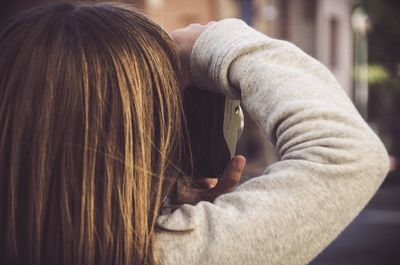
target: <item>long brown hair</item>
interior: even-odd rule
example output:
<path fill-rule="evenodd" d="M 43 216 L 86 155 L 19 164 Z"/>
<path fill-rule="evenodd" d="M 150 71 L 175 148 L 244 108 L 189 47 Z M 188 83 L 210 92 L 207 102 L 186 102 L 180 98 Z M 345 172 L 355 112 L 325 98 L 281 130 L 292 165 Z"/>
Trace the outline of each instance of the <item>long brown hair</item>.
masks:
<path fill-rule="evenodd" d="M 172 40 L 160 27 L 130 6 L 109 3 L 91 4 L 62 3 L 35 8 L 16 17 L 6 25 L 0 36 L 0 264 L 156 264 L 154 234 L 155 222 L 163 199 L 168 193 L 178 174 L 180 145 L 182 137 L 180 71 L 178 56 Z"/>

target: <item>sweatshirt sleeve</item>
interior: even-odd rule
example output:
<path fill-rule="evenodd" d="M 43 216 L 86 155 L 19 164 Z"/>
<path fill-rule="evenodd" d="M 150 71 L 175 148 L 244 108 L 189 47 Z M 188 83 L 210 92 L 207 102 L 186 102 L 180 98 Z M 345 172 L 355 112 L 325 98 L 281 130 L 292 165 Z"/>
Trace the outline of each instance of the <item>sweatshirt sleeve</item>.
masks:
<path fill-rule="evenodd" d="M 363 120 L 333 76 L 323 65 L 290 43 L 269 38 L 236 19 L 226 19 L 214 24 L 201 34 L 193 49 L 191 57 L 191 69 L 194 80 L 199 87 L 215 90 L 234 98 L 241 98 L 244 106 L 266 135 L 275 145 L 281 157 L 280 161 L 267 168 L 263 175 L 251 179 L 242 184 L 233 192 L 219 196 L 213 203 L 201 202 L 195 205 L 184 205 L 171 214 L 159 216 L 158 223 L 162 229 L 157 235 L 158 251 L 165 264 L 193 264 L 228 265 L 251 264 L 255 265 L 276 264 L 307 264 L 332 241 L 361 210 L 376 191 L 388 171 L 388 157 L 383 144 Z"/>

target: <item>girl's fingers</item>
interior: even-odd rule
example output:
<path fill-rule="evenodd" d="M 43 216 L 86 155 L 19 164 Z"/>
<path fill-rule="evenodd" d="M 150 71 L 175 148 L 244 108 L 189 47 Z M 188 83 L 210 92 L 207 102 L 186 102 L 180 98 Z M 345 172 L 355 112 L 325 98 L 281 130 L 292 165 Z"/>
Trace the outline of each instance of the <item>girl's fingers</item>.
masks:
<path fill-rule="evenodd" d="M 178 203 L 187 203 L 192 204 L 196 203 L 200 201 L 213 201 L 217 197 L 223 194 L 233 191 L 240 182 L 241 176 L 245 166 L 246 160 L 244 157 L 239 155 L 230 160 L 227 165 L 221 178 L 220 179 L 212 178 L 204 178 L 196 179 L 195 182 L 200 187 L 187 186 L 183 184 L 178 182 Z"/>
<path fill-rule="evenodd" d="M 198 184 L 200 188 L 208 190 L 215 187 L 218 182 L 218 179 L 214 178 L 200 178 L 195 180 L 196 184 Z"/>
<path fill-rule="evenodd" d="M 217 197 L 223 194 L 228 193 L 234 190 L 239 183 L 241 178 L 242 173 L 244 169 L 246 161 L 245 157 L 239 155 L 230 160 L 225 169 L 222 177 L 218 181 L 217 185 L 215 187 L 204 193 L 205 197 L 204 199 L 210 201 L 214 200 Z"/>

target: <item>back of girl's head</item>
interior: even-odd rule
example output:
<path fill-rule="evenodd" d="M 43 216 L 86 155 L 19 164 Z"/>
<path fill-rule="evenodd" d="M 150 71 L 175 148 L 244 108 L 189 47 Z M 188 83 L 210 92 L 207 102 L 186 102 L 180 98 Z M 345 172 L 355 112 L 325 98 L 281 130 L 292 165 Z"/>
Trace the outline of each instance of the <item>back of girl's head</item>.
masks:
<path fill-rule="evenodd" d="M 28 11 L 8 22 L 0 37 L 0 264 L 155 264 L 154 243 L 154 226 L 161 200 L 169 192 L 165 179 L 176 178 L 173 167 L 178 164 L 181 133 L 181 100 L 179 85 L 179 62 L 173 43 L 163 30 L 131 7 L 108 3 L 98 4 L 58 4 L 41 7 Z"/>

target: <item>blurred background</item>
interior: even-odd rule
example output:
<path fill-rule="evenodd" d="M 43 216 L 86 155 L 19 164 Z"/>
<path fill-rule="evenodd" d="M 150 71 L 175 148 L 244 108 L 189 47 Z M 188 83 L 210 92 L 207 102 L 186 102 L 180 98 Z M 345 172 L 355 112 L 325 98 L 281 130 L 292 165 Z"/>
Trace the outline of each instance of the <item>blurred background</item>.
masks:
<path fill-rule="evenodd" d="M 270 36 L 291 41 L 327 66 L 333 73 L 362 115 L 382 139 L 391 155 L 391 170 L 382 186 L 368 205 L 354 221 L 335 241 L 312 262 L 313 265 L 332 264 L 366 265 L 371 264 L 400 264 L 400 180 L 398 166 L 398 159 L 400 152 L 400 1 L 395 0 L 173 0 L 128 0 L 121 1 L 133 4 L 140 8 L 169 32 L 192 23 L 205 23 L 211 20 L 218 20 L 229 17 L 239 17 L 260 31 Z M 279 158 L 273 146 L 263 136 L 253 121 L 246 114 L 245 129 L 239 144 L 238 153 L 244 154 L 249 159 L 246 174 L 247 179 L 261 173 L 267 166 Z M 17 12 L 39 4 L 53 1 L 35 0 L 0 0 L 0 28 L 10 16 Z"/>

